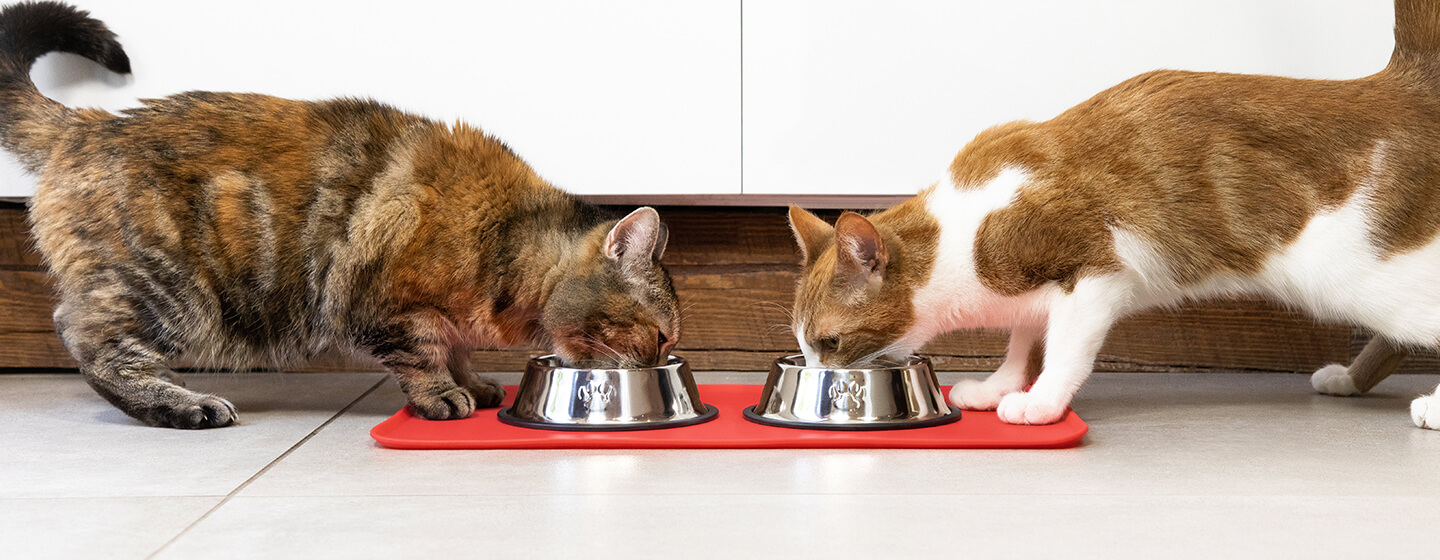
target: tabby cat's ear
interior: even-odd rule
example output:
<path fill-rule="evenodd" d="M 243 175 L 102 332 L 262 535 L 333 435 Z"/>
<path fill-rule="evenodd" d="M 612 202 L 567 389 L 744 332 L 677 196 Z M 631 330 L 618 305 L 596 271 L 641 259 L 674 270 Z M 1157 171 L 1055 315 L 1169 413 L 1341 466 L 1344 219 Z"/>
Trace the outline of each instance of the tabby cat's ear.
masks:
<path fill-rule="evenodd" d="M 646 265 L 660 260 L 668 240 L 668 229 L 660 220 L 657 211 L 650 207 L 641 207 L 620 220 L 608 233 L 605 240 L 604 249 L 606 256 L 615 259 L 628 266 L 637 265 Z"/>
<path fill-rule="evenodd" d="M 795 205 L 790 205 L 789 210 L 789 220 L 791 228 L 802 255 L 801 263 L 804 267 L 812 264 L 824 247 L 825 243 L 834 235 L 834 228 L 815 215 Z"/>
<path fill-rule="evenodd" d="M 836 277 L 857 280 L 867 280 L 881 277 L 888 262 L 888 252 L 878 231 L 870 221 L 859 214 L 847 211 L 840 216 L 835 225 L 837 251 L 836 260 Z"/>

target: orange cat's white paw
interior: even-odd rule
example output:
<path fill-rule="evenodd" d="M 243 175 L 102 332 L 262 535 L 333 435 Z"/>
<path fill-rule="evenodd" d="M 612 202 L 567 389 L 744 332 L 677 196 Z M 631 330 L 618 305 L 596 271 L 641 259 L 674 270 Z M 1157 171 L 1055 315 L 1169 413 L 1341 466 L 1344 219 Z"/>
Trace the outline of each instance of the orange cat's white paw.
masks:
<path fill-rule="evenodd" d="M 1348 367 L 1337 364 L 1330 364 L 1316 371 L 1311 378 L 1312 385 L 1316 391 L 1323 394 L 1339 396 L 1352 396 L 1361 393 L 1356 387 L 1353 379 L 1348 373 Z"/>
<path fill-rule="evenodd" d="M 1411 407 L 1412 419 L 1417 427 L 1428 429 L 1440 430 L 1440 394 L 1417 398 L 1412 402 Z"/>
<path fill-rule="evenodd" d="M 1004 391 L 984 382 L 968 379 L 957 382 L 949 393 L 949 399 L 952 404 L 963 410 L 987 411 L 996 409 L 1002 398 L 1010 391 Z"/>
<path fill-rule="evenodd" d="M 1056 423 L 1064 417 L 1067 411 L 1067 404 L 1059 399 L 1043 397 L 1026 392 L 1016 392 L 1003 396 L 997 408 L 997 414 L 1001 421 L 1010 424 L 1019 424 L 1036 425 Z"/>

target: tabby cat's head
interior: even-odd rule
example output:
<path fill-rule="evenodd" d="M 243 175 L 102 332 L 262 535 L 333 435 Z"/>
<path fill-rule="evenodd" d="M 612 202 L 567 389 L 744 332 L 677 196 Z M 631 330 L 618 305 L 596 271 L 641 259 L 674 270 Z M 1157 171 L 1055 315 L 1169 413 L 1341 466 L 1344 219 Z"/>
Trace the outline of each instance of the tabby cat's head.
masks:
<path fill-rule="evenodd" d="M 930 262 L 914 258 L 905 260 L 901 237 L 891 230 L 884 233 L 868 218 L 852 212 L 844 212 L 833 226 L 799 207 L 790 206 L 790 222 L 802 255 L 803 270 L 796 291 L 792 327 L 809 366 L 861 367 L 880 359 L 900 360 L 925 340 L 913 340 L 905 335 L 914 323 L 914 307 L 911 301 L 917 278 L 928 275 Z"/>
<path fill-rule="evenodd" d="M 662 365 L 678 340 L 680 327 L 677 299 L 670 277 L 660 262 L 669 233 L 654 209 L 644 206 L 618 222 L 605 224 L 592 231 L 571 265 L 561 273 L 542 315 L 542 325 L 555 345 L 555 351 L 565 363 L 582 367 L 637 367 Z"/>

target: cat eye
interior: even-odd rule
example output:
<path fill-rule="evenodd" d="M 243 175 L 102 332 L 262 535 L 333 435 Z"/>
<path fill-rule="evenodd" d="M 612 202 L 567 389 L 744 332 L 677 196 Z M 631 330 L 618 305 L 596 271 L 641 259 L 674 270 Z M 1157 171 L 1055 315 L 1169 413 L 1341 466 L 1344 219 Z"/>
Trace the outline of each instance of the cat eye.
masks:
<path fill-rule="evenodd" d="M 840 342 L 838 336 L 832 336 L 830 337 L 821 338 L 818 342 L 819 350 L 823 352 L 833 352 L 837 350 Z"/>

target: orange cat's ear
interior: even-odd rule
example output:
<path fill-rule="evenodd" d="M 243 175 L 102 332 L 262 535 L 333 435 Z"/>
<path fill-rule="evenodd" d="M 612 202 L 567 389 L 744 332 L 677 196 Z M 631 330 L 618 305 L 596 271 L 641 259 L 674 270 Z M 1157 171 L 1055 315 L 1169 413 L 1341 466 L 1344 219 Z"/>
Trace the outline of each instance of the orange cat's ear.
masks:
<path fill-rule="evenodd" d="M 789 220 L 791 228 L 802 255 L 801 264 L 808 267 L 818 256 L 825 244 L 834 235 L 834 229 L 823 220 L 811 213 L 792 204 L 789 208 Z"/>
<path fill-rule="evenodd" d="M 605 255 L 627 265 L 636 265 L 647 264 L 652 260 L 658 262 L 663 253 L 668 237 L 668 230 L 660 220 L 657 212 L 651 207 L 641 207 L 620 220 L 607 234 L 604 245 Z"/>
<path fill-rule="evenodd" d="M 837 252 L 836 261 L 836 276 L 840 278 L 868 280 L 882 274 L 888 262 L 888 252 L 878 231 L 868 219 L 854 212 L 845 212 L 838 219 L 835 226 Z"/>

